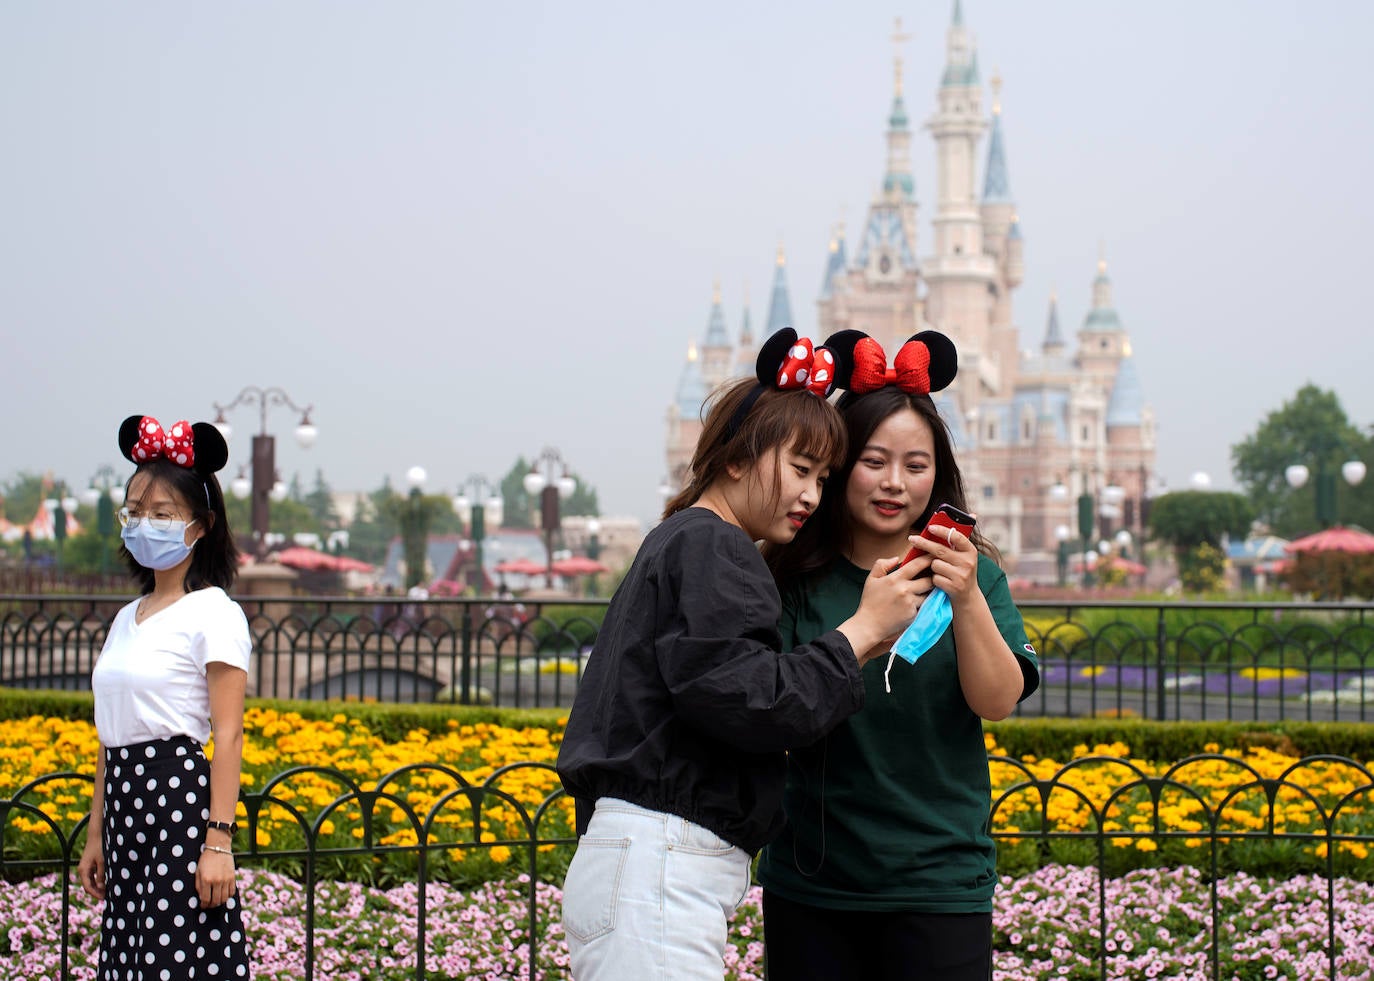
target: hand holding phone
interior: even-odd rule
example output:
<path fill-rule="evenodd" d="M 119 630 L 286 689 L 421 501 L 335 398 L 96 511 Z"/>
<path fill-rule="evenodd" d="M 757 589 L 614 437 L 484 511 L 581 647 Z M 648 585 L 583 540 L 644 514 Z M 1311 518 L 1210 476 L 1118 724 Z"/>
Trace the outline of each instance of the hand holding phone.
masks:
<path fill-rule="evenodd" d="M 955 529 L 968 538 L 977 523 L 975 517 L 948 503 L 943 503 L 936 508 L 924 529 L 920 533 L 920 537 L 942 544 L 947 544 L 949 532 L 943 529 Z M 912 546 L 900 565 L 904 565 L 925 551 L 916 546 Z"/>

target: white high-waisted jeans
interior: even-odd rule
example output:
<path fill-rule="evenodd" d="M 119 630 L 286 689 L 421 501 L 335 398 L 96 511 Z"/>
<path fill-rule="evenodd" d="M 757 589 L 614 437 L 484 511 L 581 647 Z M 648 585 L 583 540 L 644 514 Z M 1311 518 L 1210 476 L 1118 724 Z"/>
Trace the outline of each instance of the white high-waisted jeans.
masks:
<path fill-rule="evenodd" d="M 728 923 L 750 886 L 750 855 L 706 829 L 677 816 L 650 810 L 613 798 L 598 799 L 586 833 L 580 840 L 564 884 L 563 921 L 574 981 L 680 981 L 723 978 Z"/>

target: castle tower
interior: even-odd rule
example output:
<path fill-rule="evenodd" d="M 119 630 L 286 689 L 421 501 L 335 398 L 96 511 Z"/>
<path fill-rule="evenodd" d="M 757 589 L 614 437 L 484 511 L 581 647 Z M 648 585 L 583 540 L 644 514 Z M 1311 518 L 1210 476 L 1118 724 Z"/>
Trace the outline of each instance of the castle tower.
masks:
<path fill-rule="evenodd" d="M 786 275 L 786 259 L 783 247 L 779 242 L 776 255 L 774 277 L 767 318 L 763 339 L 770 337 L 779 330 L 786 327 L 796 327 L 792 313 Z"/>
<path fill-rule="evenodd" d="M 1127 352 L 1127 334 L 1114 307 L 1111 281 L 1107 274 L 1106 257 L 1100 256 L 1097 267 L 1097 273 L 1092 286 L 1091 307 L 1078 334 L 1078 346 L 1077 359 L 1080 369 L 1089 376 L 1104 390 L 1110 390 L 1114 383 L 1119 363 Z"/>
<path fill-rule="evenodd" d="M 976 55 L 963 21 L 961 4 L 956 0 L 952 21 L 946 35 L 946 65 L 937 94 L 937 110 L 926 124 L 935 139 L 937 184 L 934 226 L 934 254 L 923 262 L 923 274 L 929 289 L 926 301 L 926 315 L 955 341 L 960 353 L 959 391 L 965 413 L 983 398 L 1009 395 L 1010 379 L 1004 379 L 1004 358 L 995 348 L 990 332 L 997 295 L 1006 291 L 999 281 L 996 256 L 984 252 L 983 218 L 977 193 L 976 172 L 978 142 L 987 126 L 981 111 L 981 94 Z M 1003 205 L 995 204 L 995 215 Z"/>
<path fill-rule="evenodd" d="M 708 317 L 708 324 L 702 341 L 700 363 L 701 375 L 708 389 L 712 390 L 732 375 L 734 367 L 735 347 L 728 335 L 722 306 L 720 284 L 716 282 L 713 288 L 712 304 Z"/>
<path fill-rule="evenodd" d="M 744 289 L 744 299 L 740 331 L 735 358 L 735 365 L 731 377 L 742 377 L 754 374 L 757 357 L 756 342 L 752 330 L 748 288 L 747 283 Z"/>

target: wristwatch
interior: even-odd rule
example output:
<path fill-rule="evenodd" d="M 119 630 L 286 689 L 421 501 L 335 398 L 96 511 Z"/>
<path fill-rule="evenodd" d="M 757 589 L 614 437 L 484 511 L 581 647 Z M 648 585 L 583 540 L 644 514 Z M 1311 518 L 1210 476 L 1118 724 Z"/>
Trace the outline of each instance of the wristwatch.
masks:
<path fill-rule="evenodd" d="M 236 835 L 238 829 L 236 822 L 224 822 L 211 820 L 206 823 L 207 830 L 216 830 L 226 832 L 231 838 Z"/>

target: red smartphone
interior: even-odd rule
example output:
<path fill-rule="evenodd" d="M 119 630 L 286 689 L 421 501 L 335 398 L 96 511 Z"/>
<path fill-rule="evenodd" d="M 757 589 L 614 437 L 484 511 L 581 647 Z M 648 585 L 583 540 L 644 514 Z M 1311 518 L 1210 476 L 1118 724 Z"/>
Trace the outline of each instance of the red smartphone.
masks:
<path fill-rule="evenodd" d="M 947 532 L 936 532 L 934 529 L 953 528 L 968 538 L 976 524 L 975 517 L 948 503 L 943 503 L 936 508 L 924 529 L 920 532 L 920 536 L 941 544 L 947 544 Z M 913 545 L 900 564 L 904 565 L 924 551 Z"/>

